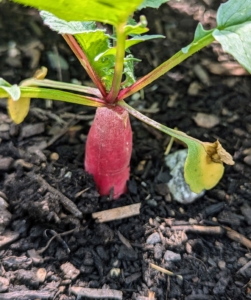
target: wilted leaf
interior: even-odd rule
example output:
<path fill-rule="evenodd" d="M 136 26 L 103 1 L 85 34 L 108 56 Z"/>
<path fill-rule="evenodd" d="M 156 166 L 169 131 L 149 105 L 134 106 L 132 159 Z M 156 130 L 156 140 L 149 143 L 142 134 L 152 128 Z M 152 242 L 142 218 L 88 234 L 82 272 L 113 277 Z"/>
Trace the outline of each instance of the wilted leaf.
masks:
<path fill-rule="evenodd" d="M 8 111 L 11 118 L 16 124 L 20 124 L 24 120 L 27 115 L 29 111 L 30 103 L 30 98 L 25 97 L 21 97 L 16 101 L 11 98 L 8 98 L 8 104 L 7 102 L 8 107 Z M 47 74 L 47 69 L 44 67 L 42 67 L 42 68 L 36 71 L 34 77 L 34 78 L 39 79 L 44 79 L 44 78 Z M 19 85 L 22 86 L 22 85 L 23 84 Z"/>
<path fill-rule="evenodd" d="M 30 98 L 23 98 L 21 97 L 18 101 L 14 101 L 12 98 L 8 98 L 8 111 L 10 116 L 14 123 L 19 124 L 24 120 L 27 115 L 29 111 L 30 103 Z"/>
<path fill-rule="evenodd" d="M 205 143 L 187 135 L 180 131 L 169 128 L 152 120 L 136 111 L 131 107 L 123 101 L 119 101 L 119 105 L 125 108 L 129 113 L 167 134 L 185 143 L 188 147 L 188 153 L 184 169 L 184 176 L 186 181 L 190 187 L 193 192 L 198 193 L 205 189 L 207 190 L 213 188 L 219 181 L 224 173 L 224 169 L 223 162 L 232 165 L 234 163 L 230 154 L 225 151 L 225 150 L 217 140 L 215 143 Z"/>

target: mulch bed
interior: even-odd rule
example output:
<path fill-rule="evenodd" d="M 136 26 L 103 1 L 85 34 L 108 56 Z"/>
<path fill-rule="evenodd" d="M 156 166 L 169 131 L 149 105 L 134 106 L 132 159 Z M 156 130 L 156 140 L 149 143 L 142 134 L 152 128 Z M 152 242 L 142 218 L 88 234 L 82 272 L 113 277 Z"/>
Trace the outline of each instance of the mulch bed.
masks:
<path fill-rule="evenodd" d="M 84 144 L 95 110 L 82 106 L 33 99 L 30 114 L 21 125 L 14 125 L 7 115 L 5 99 L 0 102 L 0 299 L 118 299 L 199 300 L 222 299 L 251 299 L 251 197 L 251 131 L 250 78 L 231 57 L 223 54 L 216 43 L 187 60 L 140 93 L 131 97 L 128 102 L 155 120 L 172 128 L 176 127 L 199 139 L 212 142 L 218 139 L 235 160 L 235 166 L 226 166 L 224 176 L 217 186 L 189 205 L 180 204 L 174 200 L 166 185 L 172 176 L 164 161 L 164 152 L 170 138 L 131 117 L 134 136 L 134 148 L 131 163 L 131 174 L 127 193 L 115 201 L 99 196 L 92 178 L 83 169 Z M 88 84 L 89 79 L 61 37 L 44 27 L 36 10 L 2 2 L 0 6 L 0 76 L 14 84 L 32 75 L 39 66 L 47 66 L 49 70 L 48 78 Z M 136 76 L 141 77 L 192 41 L 197 22 L 201 21 L 206 27 L 214 26 L 217 1 L 171 1 L 158 11 L 144 10 L 152 33 L 164 34 L 168 39 L 150 41 L 132 48 L 134 55 L 143 61 L 136 66 Z M 140 215 L 99 224 L 93 217 L 92 213 L 141 203 Z M 214 126 L 195 123 L 198 113 L 211 114 L 220 121 Z M 181 144 L 174 143 L 171 153 L 183 148 Z M 154 266 L 163 268 L 173 273 L 165 274 Z"/>

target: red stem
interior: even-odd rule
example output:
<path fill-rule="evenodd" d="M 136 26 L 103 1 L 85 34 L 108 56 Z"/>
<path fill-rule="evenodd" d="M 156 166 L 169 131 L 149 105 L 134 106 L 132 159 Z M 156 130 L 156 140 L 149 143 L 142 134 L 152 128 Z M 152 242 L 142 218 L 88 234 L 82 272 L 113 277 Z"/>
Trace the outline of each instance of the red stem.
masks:
<path fill-rule="evenodd" d="M 62 34 L 63 37 L 82 65 L 92 80 L 98 88 L 100 91 L 103 97 L 106 97 L 107 94 L 105 88 L 100 79 L 95 72 L 92 67 L 88 60 L 88 59 L 82 49 L 77 42 L 73 36 L 68 34 Z"/>

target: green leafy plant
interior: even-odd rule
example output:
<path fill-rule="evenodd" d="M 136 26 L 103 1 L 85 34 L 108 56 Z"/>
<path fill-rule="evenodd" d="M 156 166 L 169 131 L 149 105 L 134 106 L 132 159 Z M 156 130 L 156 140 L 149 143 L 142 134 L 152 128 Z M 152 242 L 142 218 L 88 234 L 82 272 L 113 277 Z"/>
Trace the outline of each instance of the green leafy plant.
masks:
<path fill-rule="evenodd" d="M 185 180 L 189 184 L 192 191 L 198 193 L 205 189 L 210 189 L 216 185 L 223 175 L 224 169 L 223 163 L 234 164 L 231 155 L 227 153 L 218 141 L 214 143 L 202 142 L 179 131 L 174 130 L 156 122 L 129 106 L 124 100 L 141 89 L 145 87 L 196 52 L 216 40 L 220 43 L 225 51 L 233 55 L 242 66 L 251 72 L 251 41 L 249 33 L 251 29 L 251 0 L 230 0 L 220 6 L 217 15 L 217 27 L 210 30 L 205 30 L 202 25 L 198 24 L 193 41 L 155 69 L 137 81 L 134 75 L 134 63 L 139 60 L 127 51 L 131 46 L 153 38 L 164 38 L 158 35 L 147 35 L 148 28 L 146 18 L 142 16 L 138 23 L 131 17 L 135 11 L 145 7 L 153 7 L 158 8 L 165 1 L 161 0 L 125 0 L 116 1 L 110 0 L 81 0 L 63 0 L 54 2 L 49 0 L 15 0 L 15 2 L 34 7 L 40 10 L 44 23 L 62 35 L 94 83 L 96 88 L 81 86 L 44 79 L 47 71 L 43 69 L 33 77 L 24 81 L 18 86 L 8 84 L 4 79 L 0 79 L 0 97 L 8 97 L 8 112 L 15 123 L 22 123 L 28 112 L 31 98 L 39 98 L 57 100 L 97 107 L 96 115 L 87 139 L 86 146 L 85 167 L 87 171 L 93 175 L 101 195 L 107 195 L 113 187 L 113 195 L 115 199 L 126 191 L 126 182 L 129 177 L 129 165 L 132 147 L 132 133 L 130 123 L 129 114 L 188 145 L 188 153 L 184 169 Z M 110 35 L 103 24 L 110 24 L 114 30 Z M 121 82 L 124 74 L 125 80 Z"/>

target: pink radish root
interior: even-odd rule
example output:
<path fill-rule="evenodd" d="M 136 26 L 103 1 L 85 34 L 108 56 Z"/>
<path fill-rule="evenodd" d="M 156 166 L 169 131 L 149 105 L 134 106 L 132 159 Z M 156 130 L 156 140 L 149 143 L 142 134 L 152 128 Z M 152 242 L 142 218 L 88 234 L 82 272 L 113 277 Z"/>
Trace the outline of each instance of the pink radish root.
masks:
<path fill-rule="evenodd" d="M 103 107 L 97 108 L 96 114 L 88 135 L 86 143 L 85 158 L 85 168 L 87 172 L 93 175 L 96 184 L 100 195 L 109 195 L 112 188 L 113 188 L 113 198 L 116 199 L 122 194 L 126 192 L 126 183 L 129 178 L 130 166 L 130 161 L 132 150 L 132 131 L 128 112 L 118 106 L 112 107 Z"/>

